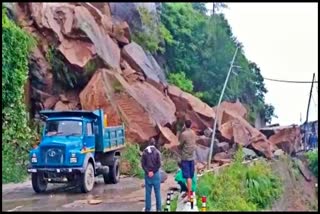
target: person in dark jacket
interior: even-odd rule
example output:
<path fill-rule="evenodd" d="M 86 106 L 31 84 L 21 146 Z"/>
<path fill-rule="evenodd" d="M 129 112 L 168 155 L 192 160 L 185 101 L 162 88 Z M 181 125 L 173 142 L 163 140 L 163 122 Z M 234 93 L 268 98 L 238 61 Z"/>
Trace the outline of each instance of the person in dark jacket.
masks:
<path fill-rule="evenodd" d="M 161 192 L 160 187 L 161 181 L 160 174 L 159 170 L 161 166 L 161 156 L 160 152 L 155 146 L 156 142 L 154 138 L 151 138 L 148 147 L 144 149 L 141 160 L 141 164 L 143 169 L 145 173 L 145 211 L 149 212 L 150 210 L 151 212 L 151 198 L 152 186 L 154 189 L 156 200 L 156 207 L 157 211 L 161 211 Z"/>

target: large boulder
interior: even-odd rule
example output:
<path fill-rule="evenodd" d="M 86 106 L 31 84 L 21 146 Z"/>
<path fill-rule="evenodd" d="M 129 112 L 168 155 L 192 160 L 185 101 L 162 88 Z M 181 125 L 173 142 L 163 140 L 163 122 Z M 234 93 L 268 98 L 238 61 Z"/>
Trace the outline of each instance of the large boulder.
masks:
<path fill-rule="evenodd" d="M 226 110 L 233 113 L 234 114 L 239 116 L 243 118 L 246 118 L 247 116 L 247 109 L 243 106 L 239 100 L 237 100 L 237 101 L 233 103 L 231 102 L 223 101 L 220 105 L 218 110 L 217 106 L 213 107 L 214 110 L 218 116 L 219 126 L 226 122 L 220 118 L 222 118 L 223 111 Z M 217 112 L 218 111 L 220 112 Z"/>
<path fill-rule="evenodd" d="M 164 144 L 165 148 L 169 148 L 169 149 L 180 144 L 179 143 L 177 136 L 167 127 L 164 127 L 158 124 L 157 125 L 157 126 L 160 132 L 160 138 L 159 140 L 161 144 Z"/>
<path fill-rule="evenodd" d="M 226 163 L 230 163 L 232 160 L 231 154 L 229 154 L 225 152 L 222 152 L 215 154 L 213 158 L 213 161 L 217 162 L 221 165 Z"/>
<path fill-rule="evenodd" d="M 147 81 L 160 89 L 161 86 L 164 80 L 165 80 L 163 71 L 153 58 L 153 57 L 145 53 L 145 52 L 141 46 L 134 42 L 131 42 L 131 43 L 125 46 L 124 47 L 122 51 L 123 58 L 128 62 L 133 69 L 144 74 L 146 77 Z"/>
<path fill-rule="evenodd" d="M 83 109 L 91 110 L 101 108 L 107 113 L 110 126 L 114 125 L 118 125 L 122 122 L 126 122 L 127 131 L 127 135 L 130 141 L 141 142 L 145 142 L 151 137 L 155 136 L 159 133 L 156 128 L 157 124 L 163 126 L 168 123 L 172 123 L 175 119 L 175 107 L 169 98 L 164 96 L 164 95 L 151 85 L 145 82 L 143 83 L 137 82 L 130 85 L 125 80 L 119 73 L 110 71 L 105 69 L 99 69 L 94 75 L 80 95 L 81 104 Z"/>
<path fill-rule="evenodd" d="M 257 155 L 253 150 L 246 148 L 242 148 L 243 153 L 245 160 L 252 159 L 256 158 L 257 156 Z"/>
<path fill-rule="evenodd" d="M 108 67 L 113 68 L 118 68 L 120 60 L 120 50 L 116 42 L 113 41 L 108 34 L 112 29 L 112 25 L 111 17 L 102 14 L 99 10 L 89 3 L 28 3 L 29 9 L 32 18 L 39 29 L 42 29 L 42 33 L 47 35 L 48 38 L 54 36 L 58 40 L 58 44 L 61 44 L 59 48 L 63 55 L 68 59 L 70 63 L 83 67 L 95 53 L 101 58 Z M 81 41 L 63 41 L 67 38 L 79 39 Z M 93 43 L 94 49 L 91 44 L 82 41 L 88 39 Z M 51 34 L 44 30 L 51 30 Z"/>
<path fill-rule="evenodd" d="M 80 99 L 83 110 L 93 110 L 101 108 L 106 112 L 109 126 L 114 126 L 125 122 L 126 126 L 126 131 L 128 140 L 134 142 L 145 142 L 151 137 L 157 135 L 154 121 L 141 105 L 128 93 L 128 90 L 121 85 L 114 75 L 114 72 L 105 69 L 97 70 L 91 80 L 80 94 Z"/>
<path fill-rule="evenodd" d="M 259 131 L 251 126 L 243 117 L 239 115 L 234 112 L 226 110 L 224 109 L 221 117 L 221 121 L 223 121 L 222 125 L 223 129 L 221 131 L 222 135 L 226 133 L 228 137 L 234 138 L 235 143 L 240 144 L 245 147 L 250 145 L 253 149 L 261 153 L 268 158 L 272 158 L 273 154 L 272 151 L 273 147 L 270 141 Z M 232 133 L 231 131 L 232 128 Z"/>
<path fill-rule="evenodd" d="M 112 17 L 118 20 L 125 21 L 129 24 L 130 28 L 135 29 L 138 31 L 141 31 L 143 27 L 143 23 L 141 19 L 141 16 L 139 12 L 139 7 L 143 7 L 144 8 L 155 18 L 157 18 L 157 4 L 155 3 L 135 3 L 129 2 L 131 3 L 123 3 L 117 2 L 111 3 L 113 2 L 109 3 L 111 11 Z"/>
<path fill-rule="evenodd" d="M 196 147 L 196 151 L 195 153 L 197 162 L 207 163 L 210 150 L 211 149 L 207 147 L 199 144 L 198 143 Z"/>
<path fill-rule="evenodd" d="M 75 7 L 74 11 L 76 23 L 76 27 L 82 31 L 87 35 L 94 45 L 96 49 L 98 55 L 105 63 L 105 64 L 111 68 L 119 68 L 120 60 L 120 50 L 117 44 L 111 39 L 109 35 L 105 33 L 103 29 L 97 24 L 94 18 L 86 8 L 78 6 L 79 7 Z"/>
<path fill-rule="evenodd" d="M 88 42 L 84 42 L 80 40 L 72 40 L 64 39 L 60 45 L 59 45 L 58 49 L 72 65 L 76 65 L 82 68 L 91 60 L 96 53 L 96 49 L 95 49 L 94 45 Z"/>
<path fill-rule="evenodd" d="M 194 129 L 203 130 L 204 130 L 208 127 L 212 126 L 213 122 L 213 119 L 215 115 L 213 109 L 196 97 L 188 93 L 182 91 L 182 90 L 175 86 L 170 85 L 168 88 L 168 94 L 173 102 L 174 102 L 178 112 L 184 112 L 186 115 L 186 119 L 192 120 Z"/>
<path fill-rule="evenodd" d="M 266 135 L 265 133 L 272 131 L 271 135 L 268 139 L 273 145 L 281 149 L 285 152 L 290 155 L 294 152 L 296 152 L 301 145 L 301 136 L 300 127 L 295 125 L 291 125 L 293 126 L 279 127 L 273 127 L 261 129 L 260 131 Z"/>

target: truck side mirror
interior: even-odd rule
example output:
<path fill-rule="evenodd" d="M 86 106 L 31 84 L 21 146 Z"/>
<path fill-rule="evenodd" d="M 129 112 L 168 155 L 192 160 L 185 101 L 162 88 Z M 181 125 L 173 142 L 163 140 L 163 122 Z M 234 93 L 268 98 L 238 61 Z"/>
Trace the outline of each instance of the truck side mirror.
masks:
<path fill-rule="evenodd" d="M 45 122 L 46 121 L 48 117 L 43 115 L 40 115 L 40 119 Z"/>

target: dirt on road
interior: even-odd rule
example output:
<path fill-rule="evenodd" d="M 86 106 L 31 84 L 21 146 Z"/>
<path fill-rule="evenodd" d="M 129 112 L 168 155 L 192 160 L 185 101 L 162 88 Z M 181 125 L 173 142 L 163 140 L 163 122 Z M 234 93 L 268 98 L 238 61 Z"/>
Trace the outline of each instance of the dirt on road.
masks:
<path fill-rule="evenodd" d="M 144 207 L 144 189 L 142 185 L 145 180 L 128 177 L 126 178 L 122 178 L 118 184 L 109 184 L 105 185 L 102 178 L 98 178 L 94 188 L 90 193 L 84 194 L 74 187 L 61 184 L 51 184 L 46 192 L 42 194 L 37 194 L 33 191 L 30 180 L 19 184 L 8 184 L 2 185 L 2 211 L 142 211 Z M 176 186 L 173 175 L 168 174 L 168 179 L 161 185 L 163 202 L 165 202 L 166 194 L 170 187 Z M 153 195 L 152 203 L 155 204 L 154 193 Z M 89 204 L 95 202 L 98 204 Z"/>

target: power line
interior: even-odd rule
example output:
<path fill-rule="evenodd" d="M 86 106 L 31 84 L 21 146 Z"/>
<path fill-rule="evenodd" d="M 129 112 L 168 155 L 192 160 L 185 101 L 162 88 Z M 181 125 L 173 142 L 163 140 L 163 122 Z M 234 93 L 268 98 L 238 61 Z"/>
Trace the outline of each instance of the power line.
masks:
<path fill-rule="evenodd" d="M 312 81 L 296 81 L 284 80 L 280 80 L 268 78 L 263 78 L 266 80 L 279 82 L 294 83 L 312 83 Z M 314 81 L 313 83 L 318 83 L 318 81 Z"/>

